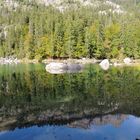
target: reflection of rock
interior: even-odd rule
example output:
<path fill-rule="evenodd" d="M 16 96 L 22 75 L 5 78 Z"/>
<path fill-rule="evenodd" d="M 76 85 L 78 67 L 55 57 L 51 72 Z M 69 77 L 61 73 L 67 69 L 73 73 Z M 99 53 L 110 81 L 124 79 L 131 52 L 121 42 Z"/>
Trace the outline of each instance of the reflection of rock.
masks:
<path fill-rule="evenodd" d="M 84 119 L 76 121 L 75 121 L 67 125 L 70 127 L 74 128 L 78 128 L 89 129 L 90 125 L 90 120 L 88 119 Z"/>
<path fill-rule="evenodd" d="M 87 126 L 91 126 L 87 124 L 89 124 L 90 123 L 86 121 L 88 120 L 89 122 L 89 118 L 93 118 L 92 119 L 96 116 L 94 115 L 99 115 L 100 117 L 100 112 L 98 111 L 95 112 L 96 109 L 87 110 L 82 110 L 81 112 L 77 113 L 64 113 L 63 111 L 57 110 L 47 109 L 49 110 L 47 110 L 40 112 L 40 110 L 36 112 L 32 112 L 30 109 L 30 113 L 25 113 L 24 111 L 20 113 L 17 112 L 17 115 L 15 111 L 15 113 L 14 115 L 10 113 L 11 114 L 7 117 L 3 117 L 0 123 L 0 131 L 3 130 L 7 130 L 14 129 L 17 127 L 28 127 L 31 125 L 39 124 L 37 125 L 44 124 L 54 124 L 56 125 L 71 124 L 68 126 L 73 127 L 80 127 L 86 129 L 87 129 Z M 109 113 L 104 113 L 103 113 L 104 115 Z M 79 121 L 81 120 L 81 122 L 79 125 Z M 105 112 L 107 112 L 106 110 Z M 111 110 L 111 112 L 109 114 L 112 112 Z M 84 123 L 83 121 L 84 119 Z M 74 125 L 73 123 L 74 121 Z"/>
<path fill-rule="evenodd" d="M 84 119 L 75 121 L 69 124 L 69 127 L 78 128 L 82 128 L 86 129 L 90 128 L 91 125 L 95 126 L 94 125 L 98 126 L 103 125 L 111 124 L 117 127 L 120 126 L 122 122 L 126 119 L 127 119 L 128 116 L 126 115 L 121 114 L 123 115 L 107 115 L 99 117 L 88 119 Z"/>
<path fill-rule="evenodd" d="M 108 59 L 105 59 L 99 64 L 103 70 L 108 70 L 109 68 L 109 64 L 110 66 Z"/>
<path fill-rule="evenodd" d="M 61 69 L 59 70 L 50 69 L 46 69 L 46 71 L 52 74 L 61 74 L 66 73 L 66 70 Z"/>
<path fill-rule="evenodd" d="M 36 119 L 36 118 L 37 117 L 32 114 L 28 114 L 30 115 L 26 117 L 28 118 L 26 118 L 28 122 L 29 122 Z"/>
<path fill-rule="evenodd" d="M 111 124 L 117 127 L 121 125 L 120 124 L 129 116 L 125 115 L 121 114 L 123 115 L 106 115 L 102 117 L 98 118 L 100 117 L 96 118 L 94 118 L 91 123 L 91 125 L 102 125 Z"/>
<path fill-rule="evenodd" d="M 69 73 L 75 73 L 81 71 L 83 66 L 79 64 L 73 64 L 59 63 L 55 63 L 53 62 L 47 65 L 46 66 L 46 71 L 52 74 L 56 74 Z"/>
<path fill-rule="evenodd" d="M 2 117 L 0 117 L 0 123 L 2 121 Z"/>
<path fill-rule="evenodd" d="M 130 58 L 126 58 L 123 60 L 125 64 L 129 65 L 131 63 L 131 59 Z"/>

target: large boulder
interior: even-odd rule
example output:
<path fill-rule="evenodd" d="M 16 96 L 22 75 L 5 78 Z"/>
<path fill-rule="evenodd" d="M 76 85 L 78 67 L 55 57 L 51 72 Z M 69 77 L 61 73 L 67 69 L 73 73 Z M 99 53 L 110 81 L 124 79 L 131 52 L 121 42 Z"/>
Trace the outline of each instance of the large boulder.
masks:
<path fill-rule="evenodd" d="M 69 73 L 73 73 L 80 72 L 82 70 L 83 66 L 79 64 L 75 64 L 69 63 L 68 64 L 64 63 L 57 63 L 53 62 L 47 65 L 46 66 L 46 71 L 52 74 L 56 74 Z"/>
<path fill-rule="evenodd" d="M 102 69 L 104 70 L 108 70 L 110 65 L 109 60 L 107 59 L 105 59 L 99 64 Z"/>
<path fill-rule="evenodd" d="M 130 63 L 131 65 L 132 60 L 131 59 L 127 57 L 128 58 L 126 58 L 123 60 L 125 64 L 129 65 Z"/>
<path fill-rule="evenodd" d="M 68 68 L 67 64 L 63 63 L 60 63 L 52 62 L 47 65 L 46 66 L 46 70 L 66 70 Z"/>

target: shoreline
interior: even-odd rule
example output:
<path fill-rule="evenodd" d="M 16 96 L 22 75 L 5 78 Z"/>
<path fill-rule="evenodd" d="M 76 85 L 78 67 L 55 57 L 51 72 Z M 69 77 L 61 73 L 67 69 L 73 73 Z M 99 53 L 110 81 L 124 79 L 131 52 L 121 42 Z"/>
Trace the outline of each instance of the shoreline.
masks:
<path fill-rule="evenodd" d="M 36 59 L 31 59 L 23 58 L 25 59 L 9 58 L 2 58 L 1 56 L 0 61 L 0 65 L 13 64 L 28 64 L 32 63 L 35 64 L 39 63 L 48 64 L 52 62 L 61 63 L 71 63 L 86 64 L 97 64 L 101 62 L 103 60 L 93 58 L 93 59 L 86 58 L 78 59 L 45 59 L 41 61 L 40 61 Z M 136 66 L 140 65 L 140 59 L 131 60 L 131 63 L 128 64 L 124 63 L 123 59 L 117 60 L 119 59 L 109 59 L 108 58 L 110 65 L 117 66 Z"/>

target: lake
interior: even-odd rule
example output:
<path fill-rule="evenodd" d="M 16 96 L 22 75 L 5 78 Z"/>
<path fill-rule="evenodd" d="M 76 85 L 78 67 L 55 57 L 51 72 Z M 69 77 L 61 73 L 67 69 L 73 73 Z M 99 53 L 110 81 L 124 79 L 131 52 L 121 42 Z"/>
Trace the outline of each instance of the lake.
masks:
<path fill-rule="evenodd" d="M 108 71 L 104 71 L 97 65 L 85 65 L 84 70 L 77 73 L 51 74 L 45 71 L 45 64 L 20 64 L 16 65 L 1 65 L 0 68 L 0 140 L 135 140 L 140 139 L 140 67 L 118 67 L 120 68 L 111 67 Z"/>

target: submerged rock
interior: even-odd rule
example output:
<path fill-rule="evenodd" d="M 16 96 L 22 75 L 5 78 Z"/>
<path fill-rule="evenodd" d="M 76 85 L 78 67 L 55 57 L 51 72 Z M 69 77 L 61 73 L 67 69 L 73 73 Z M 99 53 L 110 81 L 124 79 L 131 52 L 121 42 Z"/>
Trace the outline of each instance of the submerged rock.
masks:
<path fill-rule="evenodd" d="M 102 69 L 104 70 L 108 70 L 110 65 L 109 62 L 109 60 L 107 59 L 105 59 L 99 64 Z"/>
<path fill-rule="evenodd" d="M 82 65 L 78 64 L 67 64 L 67 69 L 72 71 L 79 70 L 82 68 Z"/>

